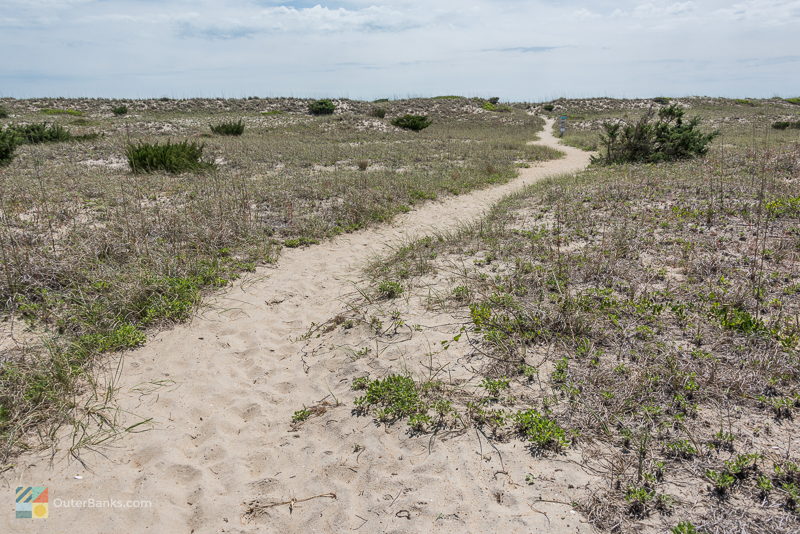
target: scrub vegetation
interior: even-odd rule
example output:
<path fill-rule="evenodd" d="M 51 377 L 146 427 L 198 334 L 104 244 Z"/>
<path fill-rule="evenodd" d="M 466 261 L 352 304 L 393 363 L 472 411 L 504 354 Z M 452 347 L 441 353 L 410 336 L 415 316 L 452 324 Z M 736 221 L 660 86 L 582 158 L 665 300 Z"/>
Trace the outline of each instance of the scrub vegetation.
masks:
<path fill-rule="evenodd" d="M 1 100 L 12 119 L 0 128 L 0 296 L 4 334 L 0 358 L 0 463 L 31 442 L 31 436 L 51 437 L 58 425 L 97 415 L 78 401 L 92 384 L 92 371 L 107 353 L 144 344 L 150 330 L 189 319 L 205 292 L 220 287 L 260 264 L 274 262 L 283 247 L 309 246 L 329 237 L 387 221 L 420 202 L 505 182 L 515 177 L 517 165 L 560 157 L 558 151 L 526 144 L 544 124 L 519 105 L 512 113 L 485 113 L 480 99 L 387 101 L 376 114 L 372 102 L 253 99 L 240 100 Z M 428 115 L 434 123 L 416 133 L 391 126 L 391 120 L 407 115 Z M 387 296 L 403 290 L 389 286 Z"/>

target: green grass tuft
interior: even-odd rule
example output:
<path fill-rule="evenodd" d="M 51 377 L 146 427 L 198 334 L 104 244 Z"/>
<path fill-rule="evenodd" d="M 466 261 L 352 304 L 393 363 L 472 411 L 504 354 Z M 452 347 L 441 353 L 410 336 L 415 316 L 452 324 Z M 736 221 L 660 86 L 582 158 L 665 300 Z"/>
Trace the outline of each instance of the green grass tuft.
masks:
<path fill-rule="evenodd" d="M 48 115 L 62 115 L 83 116 L 84 112 L 73 109 L 46 108 L 41 110 L 41 113 Z"/>

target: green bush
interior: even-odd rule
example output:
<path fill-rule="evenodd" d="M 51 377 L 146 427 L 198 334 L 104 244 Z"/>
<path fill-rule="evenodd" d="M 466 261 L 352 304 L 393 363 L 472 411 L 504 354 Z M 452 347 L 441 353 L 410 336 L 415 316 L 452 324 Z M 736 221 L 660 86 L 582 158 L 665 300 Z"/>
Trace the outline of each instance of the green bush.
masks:
<path fill-rule="evenodd" d="M 139 144 L 130 144 L 125 152 L 131 169 L 134 173 L 143 173 L 165 171 L 170 173 L 195 172 L 210 169 L 214 165 L 201 160 L 204 145 L 186 141 L 175 143 L 169 141 L 164 144 L 139 142 Z"/>
<path fill-rule="evenodd" d="M 5 107 L 0 106 L 0 119 L 9 117 L 9 114 Z"/>
<path fill-rule="evenodd" d="M 670 103 L 671 99 L 667 97 L 656 97 L 652 98 L 652 101 L 659 104 L 663 105 L 667 105 Z"/>
<path fill-rule="evenodd" d="M 605 155 L 592 157 L 594 162 L 609 164 L 632 162 L 646 162 L 651 163 L 689 158 L 705 154 L 708 149 L 708 144 L 717 136 L 719 132 L 703 133 L 698 128 L 700 119 L 695 117 L 688 121 L 683 120 L 684 110 L 675 104 L 660 109 L 654 121 L 654 110 L 649 110 L 636 124 L 616 123 L 604 123 L 604 132 L 601 136 L 601 144 L 605 149 Z"/>
<path fill-rule="evenodd" d="M 35 144 L 51 142 L 62 142 L 71 140 L 73 137 L 67 129 L 62 126 L 57 124 L 39 123 L 24 125 L 15 125 L 10 127 L 16 134 L 22 143 Z"/>
<path fill-rule="evenodd" d="M 14 130 L 8 128 L 0 131 L 0 166 L 8 165 L 13 159 L 15 150 L 20 141 Z"/>
<path fill-rule="evenodd" d="M 487 99 L 487 102 L 493 105 L 497 105 L 499 103 L 500 99 L 499 97 L 492 97 Z"/>
<path fill-rule="evenodd" d="M 239 136 L 243 134 L 245 126 L 241 119 L 235 122 L 231 121 L 227 121 L 214 125 L 210 125 L 211 131 L 216 134 L 220 135 Z"/>
<path fill-rule="evenodd" d="M 800 105 L 800 97 L 796 97 L 792 98 L 789 98 L 783 99 L 787 102 L 792 103 L 790 104 Z"/>
<path fill-rule="evenodd" d="M 373 107 L 370 111 L 370 116 L 378 118 L 384 118 L 386 114 L 386 109 L 381 107 Z"/>
<path fill-rule="evenodd" d="M 328 115 L 333 114 L 336 108 L 335 104 L 331 100 L 327 99 L 322 99 L 320 100 L 315 100 L 309 104 L 309 112 L 313 115 Z"/>
<path fill-rule="evenodd" d="M 127 114 L 129 110 L 128 110 L 127 106 L 123 105 L 119 105 L 121 106 L 116 106 L 112 108 L 112 113 L 117 116 L 121 116 Z"/>
<path fill-rule="evenodd" d="M 397 127 L 414 131 L 420 131 L 426 128 L 432 124 L 432 122 L 427 116 L 413 115 L 408 114 L 391 120 L 391 124 Z"/>
<path fill-rule="evenodd" d="M 542 106 L 544 111 L 550 112 L 554 111 L 554 105 L 552 104 L 546 104 Z"/>
<path fill-rule="evenodd" d="M 781 130 L 792 129 L 800 129 L 800 121 L 780 121 L 772 123 L 772 128 Z"/>

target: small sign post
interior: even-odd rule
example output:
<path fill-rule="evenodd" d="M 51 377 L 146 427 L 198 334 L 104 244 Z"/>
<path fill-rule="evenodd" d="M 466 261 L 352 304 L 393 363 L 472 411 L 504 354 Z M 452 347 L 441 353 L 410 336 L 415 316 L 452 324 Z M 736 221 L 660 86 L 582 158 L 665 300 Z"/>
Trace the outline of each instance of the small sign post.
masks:
<path fill-rule="evenodd" d="M 566 130 L 566 126 L 567 116 L 563 114 L 560 118 L 559 126 L 560 132 L 560 137 L 564 137 L 563 136 Z"/>

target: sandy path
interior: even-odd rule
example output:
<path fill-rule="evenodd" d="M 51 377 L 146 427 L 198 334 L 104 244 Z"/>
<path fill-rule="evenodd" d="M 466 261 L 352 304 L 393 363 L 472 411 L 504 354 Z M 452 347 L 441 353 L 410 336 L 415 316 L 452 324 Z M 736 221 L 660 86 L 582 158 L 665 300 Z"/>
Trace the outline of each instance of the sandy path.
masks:
<path fill-rule="evenodd" d="M 538 502 L 534 510 L 529 499 L 514 495 L 519 482 L 509 485 L 495 460 L 489 460 L 490 446 L 471 435 L 428 449 L 429 437 L 409 439 L 400 429 L 376 427 L 369 419 L 352 417 L 347 401 L 295 432 L 289 430 L 292 412 L 333 394 L 347 397 L 350 384 L 341 377 L 342 365 L 333 360 L 309 362 L 307 371 L 297 354 L 303 343 L 292 341 L 313 323 L 325 322 L 341 310 L 341 296 L 352 292 L 359 270 L 370 257 L 411 238 L 477 218 L 503 196 L 544 177 L 579 171 L 588 164 L 588 153 L 559 145 L 547 123 L 540 143 L 563 150 L 567 157 L 526 169 L 511 183 L 425 205 L 394 220 L 393 224 L 344 235 L 317 246 L 285 251 L 276 267 L 261 268 L 248 284 L 241 284 L 212 299 L 212 308 L 189 323 L 157 335 L 144 347 L 126 354 L 117 402 L 131 424 L 140 417 L 153 417 L 152 430 L 126 435 L 96 452 L 83 450 L 86 468 L 59 451 L 51 465 L 44 456 L 22 456 L 19 467 L 4 475 L 5 510 L 0 517 L 0 532 L 74 532 L 89 533 L 168 532 L 474 532 L 589 531 L 568 505 Z M 16 485 L 41 485 L 50 487 L 50 518 L 44 521 L 13 519 L 12 493 Z M 526 462 L 505 466 L 507 471 L 539 469 L 546 464 L 551 472 L 562 474 L 557 486 L 585 483 L 583 472 L 564 460 L 533 460 L 522 454 Z M 54 500 L 150 500 L 152 508 L 55 508 Z M 245 503 L 258 498 L 261 502 L 299 500 L 331 492 L 338 498 L 322 497 L 297 503 L 291 514 L 288 505 L 267 509 L 268 515 L 244 518 Z M 538 490 L 533 493 L 552 500 L 571 500 L 568 494 Z M 503 444 L 507 449 L 521 448 L 521 444 Z"/>

